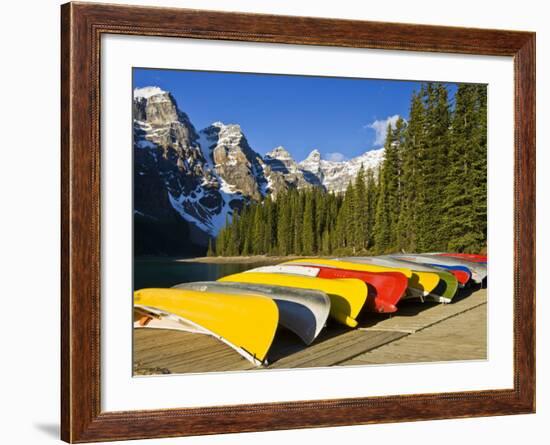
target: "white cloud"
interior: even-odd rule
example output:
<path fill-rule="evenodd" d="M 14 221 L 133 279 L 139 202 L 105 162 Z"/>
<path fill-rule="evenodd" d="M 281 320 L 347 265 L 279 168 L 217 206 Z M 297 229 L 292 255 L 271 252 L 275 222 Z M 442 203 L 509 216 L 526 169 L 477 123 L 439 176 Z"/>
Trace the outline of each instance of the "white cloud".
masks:
<path fill-rule="evenodd" d="M 346 160 L 346 156 L 343 154 L 339 152 L 331 152 L 326 154 L 326 158 L 328 161 L 341 162 L 345 160 Z"/>
<path fill-rule="evenodd" d="M 391 124 L 392 128 L 395 128 L 395 125 L 400 116 L 396 114 L 397 115 L 390 116 L 385 119 L 381 120 L 377 120 L 365 126 L 365 128 L 369 128 L 375 130 L 375 139 L 374 144 L 379 146 L 384 144 L 386 136 L 388 124 Z"/>

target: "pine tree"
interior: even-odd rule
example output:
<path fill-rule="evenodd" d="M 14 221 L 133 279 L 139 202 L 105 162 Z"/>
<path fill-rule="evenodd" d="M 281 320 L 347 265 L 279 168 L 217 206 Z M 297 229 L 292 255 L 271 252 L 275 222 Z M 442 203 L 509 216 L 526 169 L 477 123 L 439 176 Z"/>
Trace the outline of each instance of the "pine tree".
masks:
<path fill-rule="evenodd" d="M 341 195 L 336 196 L 335 194 L 331 193 L 329 195 L 328 215 L 329 227 L 329 243 L 331 248 L 330 253 L 335 252 L 340 247 L 339 242 L 339 214 L 342 200 Z"/>
<path fill-rule="evenodd" d="M 212 242 L 212 238 L 209 237 L 208 242 L 207 256 L 210 257 L 215 256 L 215 252 L 213 248 Z"/>
<path fill-rule="evenodd" d="M 362 164 L 355 181 L 354 194 L 354 222 L 355 220 L 353 240 L 355 248 L 361 251 L 367 249 L 368 239 L 368 216 L 369 196 L 367 191 L 364 168 Z"/>
<path fill-rule="evenodd" d="M 275 234 L 274 207 L 272 203 L 271 197 L 268 195 L 264 201 L 265 213 L 265 227 L 263 244 L 262 251 L 264 254 L 268 254 L 272 253 L 272 250 L 275 243 Z"/>
<path fill-rule="evenodd" d="M 261 205 L 255 205 L 254 207 L 252 225 L 252 246 L 251 251 L 255 254 L 259 254 L 264 253 L 263 251 L 264 235 L 265 227 L 263 219 L 263 209 Z"/>
<path fill-rule="evenodd" d="M 230 225 L 229 216 L 227 213 L 225 219 L 225 224 L 218 236 L 216 243 L 216 250 L 219 256 L 228 256 L 229 235 Z"/>
<path fill-rule="evenodd" d="M 322 236 L 325 230 L 327 222 L 327 212 L 328 194 L 323 191 L 319 188 L 312 189 L 314 196 L 314 211 L 315 233 L 314 231 L 315 238 L 314 242 L 315 248 L 315 253 L 319 253 L 322 249 Z"/>
<path fill-rule="evenodd" d="M 374 233 L 375 217 L 377 205 L 377 186 L 373 169 L 368 169 L 366 176 L 366 194 L 367 192 L 366 201 L 366 233 L 365 237 L 366 241 L 366 247 L 369 251 L 374 245 Z"/>
<path fill-rule="evenodd" d="M 385 146 L 385 157 L 379 172 L 379 195 L 376 208 L 374 229 L 375 245 L 376 251 L 382 253 L 387 251 L 391 248 L 392 238 L 392 211 L 391 206 L 396 202 L 397 184 L 396 178 L 397 164 L 397 149 L 394 143 L 391 125 L 388 125 Z"/>
<path fill-rule="evenodd" d="M 237 211 L 235 209 L 233 216 L 232 223 L 231 221 L 229 240 L 227 248 L 227 256 L 234 256 L 239 255 L 240 251 L 239 225 L 239 216 Z"/>
<path fill-rule="evenodd" d="M 277 246 L 278 254 L 283 256 L 288 254 L 290 250 L 290 232 L 291 228 L 290 211 L 288 200 L 288 194 L 286 193 L 278 196 L 277 203 L 278 208 L 277 215 Z"/>
<path fill-rule="evenodd" d="M 472 198 L 472 209 L 471 214 L 473 221 L 473 226 L 475 241 L 466 251 L 476 253 L 486 246 L 487 228 L 487 87 L 484 85 L 474 85 L 475 104 L 473 115 L 475 124 L 472 131 L 470 156 L 472 161 L 472 188 L 471 192 Z"/>
<path fill-rule="evenodd" d="M 461 84 L 455 95 L 455 109 L 452 122 L 452 128 L 449 158 L 449 173 L 446 187 L 444 208 L 445 214 L 445 230 L 448 235 L 448 249 L 454 251 L 476 252 L 482 248 L 486 241 L 486 185 L 487 175 L 486 128 L 486 86 Z"/>
<path fill-rule="evenodd" d="M 400 239 L 400 248 L 409 251 L 417 251 L 422 231 L 422 219 L 419 215 L 424 198 L 424 181 L 422 164 L 426 146 L 426 136 L 425 132 L 426 120 L 426 113 L 422 102 L 421 93 L 413 93 L 407 129 L 401 153 L 402 160 L 401 195 L 397 232 Z"/>
<path fill-rule="evenodd" d="M 291 206 L 291 227 L 290 231 L 291 239 L 289 240 L 291 252 L 297 255 L 301 255 L 303 247 L 302 230 L 303 229 L 302 222 L 303 202 L 304 198 L 303 193 L 294 190 L 292 191 Z"/>
<path fill-rule="evenodd" d="M 439 217 L 442 213 L 442 205 L 447 178 L 447 171 L 450 118 L 449 108 L 446 88 L 441 84 L 429 83 L 426 90 L 425 103 L 427 119 L 426 134 L 427 148 L 424 160 L 424 182 L 426 186 L 425 193 L 426 197 L 422 211 L 426 217 L 424 221 L 423 250 L 441 250 L 445 248 L 445 234 Z"/>
<path fill-rule="evenodd" d="M 320 253 L 323 255 L 328 255 L 332 253 L 331 240 L 331 235 L 329 230 L 328 227 L 322 232 Z"/>
<path fill-rule="evenodd" d="M 335 252 L 346 253 L 349 226 L 348 225 L 350 211 L 349 198 L 346 199 L 351 187 L 351 183 L 350 183 L 345 193 L 340 198 L 336 219 L 336 223 L 334 233 L 334 238 L 332 245 Z"/>
<path fill-rule="evenodd" d="M 314 252 L 314 241 L 315 237 L 314 230 L 315 230 L 314 221 L 313 194 L 310 192 L 306 192 L 302 222 L 302 253 L 305 255 L 312 255 Z"/>
<path fill-rule="evenodd" d="M 468 110 L 473 104 L 471 89 L 468 85 L 460 85 L 455 96 L 455 109 L 452 127 L 452 142 L 450 150 L 448 182 L 446 189 L 446 200 L 444 204 L 445 216 L 445 228 L 449 237 L 449 248 L 458 251 L 463 251 L 470 241 L 465 238 L 471 233 L 470 218 L 468 212 L 471 205 L 469 190 L 469 183 L 468 136 L 469 132 L 468 115 Z"/>
<path fill-rule="evenodd" d="M 343 198 L 343 205 L 345 226 L 344 231 L 344 244 L 348 252 L 355 253 L 354 238 L 356 222 L 355 217 L 355 190 L 354 185 L 352 181 L 350 181 L 346 190 L 345 194 Z"/>
<path fill-rule="evenodd" d="M 385 166 L 389 167 L 385 170 L 386 178 L 385 176 L 387 199 L 387 206 L 388 218 L 390 226 L 390 232 L 389 249 L 393 251 L 397 248 L 400 237 L 398 230 L 399 213 L 401 204 L 403 190 L 402 181 L 402 176 L 403 164 L 402 153 L 405 137 L 406 123 L 400 116 L 395 123 L 395 128 L 391 129 L 391 139 L 385 143 L 388 145 L 385 162 Z"/>

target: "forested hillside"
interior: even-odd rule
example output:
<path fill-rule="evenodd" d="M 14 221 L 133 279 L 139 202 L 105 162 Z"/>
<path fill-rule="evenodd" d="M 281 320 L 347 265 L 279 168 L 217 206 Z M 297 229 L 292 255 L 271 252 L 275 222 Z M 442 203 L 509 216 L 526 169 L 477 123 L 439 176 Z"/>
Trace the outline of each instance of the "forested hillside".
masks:
<path fill-rule="evenodd" d="M 292 189 L 279 194 L 275 200 L 268 196 L 260 202 L 250 204 L 225 225 L 215 241 L 211 240 L 208 254 L 225 255 L 275 254 L 279 255 L 350 254 L 395 252 L 403 249 L 407 251 L 435 251 L 478 252 L 487 245 L 487 89 L 485 85 L 460 84 L 451 101 L 444 85 L 437 83 L 426 83 L 411 99 L 409 121 L 399 119 L 394 127 L 388 126 L 385 144 L 385 159 L 377 171 L 361 169 L 344 193 L 337 194 L 325 192 L 318 188 L 296 190 Z"/>

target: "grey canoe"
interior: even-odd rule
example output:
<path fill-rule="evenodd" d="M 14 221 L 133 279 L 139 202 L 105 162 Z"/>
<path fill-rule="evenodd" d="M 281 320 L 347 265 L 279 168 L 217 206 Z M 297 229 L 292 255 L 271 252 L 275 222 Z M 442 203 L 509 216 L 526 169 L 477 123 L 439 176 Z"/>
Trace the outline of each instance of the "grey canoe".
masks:
<path fill-rule="evenodd" d="M 448 279 L 451 274 L 443 270 L 421 264 L 414 262 L 396 259 L 390 256 L 382 255 L 383 256 L 363 257 L 347 257 L 337 258 L 340 260 L 365 264 L 370 264 L 389 267 L 406 268 L 420 272 L 429 272 L 436 273 L 442 278 Z M 431 293 L 423 292 L 425 293 L 420 292 L 416 289 L 412 288 L 407 288 L 407 294 L 402 300 L 419 298 L 422 300 L 434 301 L 440 303 L 451 303 L 451 298 L 443 297 L 437 293 L 437 289 Z"/>
<path fill-rule="evenodd" d="M 445 257 L 440 255 L 428 254 L 397 254 L 395 255 L 391 255 L 392 258 L 412 261 L 416 263 L 431 264 L 440 264 L 452 266 L 463 266 L 468 268 L 472 274 L 472 280 L 480 284 L 487 276 L 487 266 L 483 264 L 471 262 L 465 260 L 449 257 Z"/>
<path fill-rule="evenodd" d="M 330 311 L 330 299 L 325 293 L 314 290 L 308 290 L 272 285 L 251 284 L 227 282 L 192 282 L 190 283 L 183 283 L 173 286 L 174 288 L 245 295 L 260 295 L 273 299 L 279 310 L 279 323 L 283 326 L 296 334 L 308 346 L 317 336 L 325 325 Z"/>

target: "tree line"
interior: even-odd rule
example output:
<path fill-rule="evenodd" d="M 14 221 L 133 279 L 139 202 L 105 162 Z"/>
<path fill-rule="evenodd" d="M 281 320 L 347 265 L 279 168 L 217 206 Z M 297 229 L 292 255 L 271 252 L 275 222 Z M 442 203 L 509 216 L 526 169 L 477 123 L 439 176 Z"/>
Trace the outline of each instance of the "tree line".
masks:
<path fill-rule="evenodd" d="M 485 85 L 459 84 L 451 101 L 447 87 L 439 83 L 425 83 L 411 98 L 409 120 L 398 119 L 394 126 L 388 124 L 385 142 L 385 159 L 376 171 L 360 169 L 355 180 L 350 182 L 344 193 L 337 194 L 326 192 L 319 188 L 291 189 L 279 193 L 276 200 L 269 195 L 261 202 L 253 202 L 227 221 L 214 243 L 210 242 L 208 254 L 228 256 L 261 254 L 276 255 L 311 255 L 376 254 L 399 251 L 432 251 L 479 252 L 487 246 L 487 90 Z"/>

